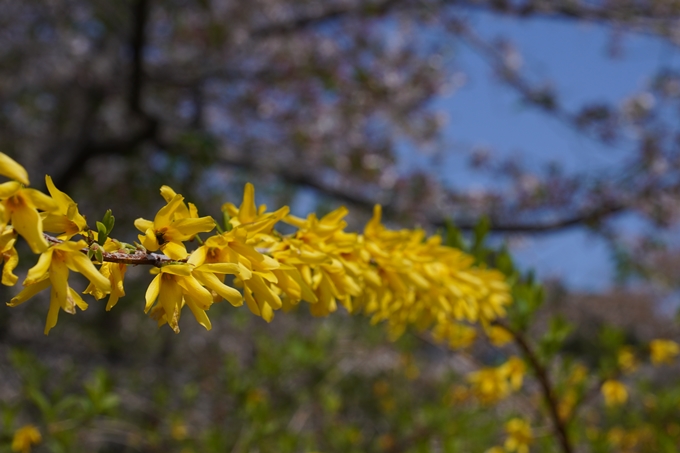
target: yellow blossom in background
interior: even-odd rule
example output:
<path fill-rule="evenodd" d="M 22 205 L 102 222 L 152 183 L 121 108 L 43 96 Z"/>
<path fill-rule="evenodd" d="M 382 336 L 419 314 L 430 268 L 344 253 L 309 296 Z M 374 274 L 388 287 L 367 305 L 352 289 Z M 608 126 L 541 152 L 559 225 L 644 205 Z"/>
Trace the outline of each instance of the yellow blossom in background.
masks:
<path fill-rule="evenodd" d="M 504 445 L 507 452 L 529 453 L 529 447 L 534 440 L 530 424 L 527 421 L 520 418 L 514 418 L 505 423 L 505 430 L 508 436 Z"/>
<path fill-rule="evenodd" d="M 40 432 L 36 426 L 29 424 L 18 429 L 14 434 L 11 447 L 12 451 L 18 453 L 30 453 L 32 445 L 38 445 L 42 440 Z"/>
<path fill-rule="evenodd" d="M 628 392 L 624 384 L 617 380 L 609 379 L 602 384 L 601 391 L 605 400 L 605 404 L 610 407 L 612 407 L 624 404 L 628 398 Z"/>
<path fill-rule="evenodd" d="M 494 325 L 486 327 L 485 332 L 490 342 L 495 346 L 500 347 L 511 342 L 513 339 L 512 334 L 506 329 L 500 326 Z"/>
<path fill-rule="evenodd" d="M 499 372 L 498 368 L 484 368 L 480 370 L 469 374 L 466 379 L 471 383 L 473 393 L 477 399 L 484 404 L 492 404 L 504 399 L 510 394 L 510 386 L 505 376 Z"/>
<path fill-rule="evenodd" d="M 26 287 L 7 304 L 12 307 L 21 304 L 35 295 L 51 286 L 50 305 L 44 334 L 49 334 L 50 329 L 56 325 L 60 308 L 70 314 L 75 313 L 75 307 L 85 310 L 88 306 L 76 291 L 70 288 L 68 284 L 69 271 L 72 270 L 83 274 L 94 285 L 104 292 L 110 292 L 111 286 L 110 281 L 98 271 L 90 260 L 82 251 L 87 245 L 83 240 L 77 242 L 67 241 L 51 246 L 48 250 L 41 254 L 37 264 L 29 270 L 23 285 Z"/>
<path fill-rule="evenodd" d="M 576 363 L 571 371 L 569 376 L 567 380 L 567 384 L 571 386 L 575 386 L 581 384 L 588 376 L 588 371 L 587 367 L 582 364 Z"/>
<path fill-rule="evenodd" d="M 558 402 L 558 414 L 561 420 L 567 420 L 571 416 L 574 409 L 578 401 L 577 392 L 572 388 L 568 388 Z"/>
<path fill-rule="evenodd" d="M 454 349 L 459 349 L 468 347 L 474 343 L 477 333 L 474 327 L 456 322 L 447 321 L 449 322 L 440 322 L 435 325 L 432 332 L 433 338 L 437 341 L 443 343 L 447 343 L 449 348 Z"/>
<path fill-rule="evenodd" d="M 674 358 L 680 353 L 680 345 L 672 340 L 657 339 L 650 342 L 650 350 L 651 360 L 654 365 L 666 364 L 671 363 Z"/>
<path fill-rule="evenodd" d="M 618 351 L 617 358 L 618 364 L 623 372 L 628 374 L 633 372 L 637 369 L 638 365 L 634 353 L 633 348 L 629 346 L 624 346 Z"/>
<path fill-rule="evenodd" d="M 526 372 L 526 366 L 523 360 L 516 356 L 511 356 L 507 361 L 498 368 L 499 373 L 503 376 L 508 379 L 513 390 L 516 391 L 522 387 L 523 379 Z"/>
<path fill-rule="evenodd" d="M 504 363 L 498 367 L 488 368 L 482 368 L 481 370 L 468 374 L 467 379 L 471 384 L 474 395 L 484 404 L 492 404 L 504 399 L 509 396 L 512 391 L 516 391 L 521 388 L 526 368 L 523 360 L 516 356 L 512 356 Z"/>

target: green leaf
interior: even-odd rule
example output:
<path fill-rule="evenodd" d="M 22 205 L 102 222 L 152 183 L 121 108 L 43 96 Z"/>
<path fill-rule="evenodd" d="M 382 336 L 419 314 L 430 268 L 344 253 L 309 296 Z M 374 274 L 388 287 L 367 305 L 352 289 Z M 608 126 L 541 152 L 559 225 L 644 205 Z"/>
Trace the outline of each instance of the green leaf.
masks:
<path fill-rule="evenodd" d="M 104 245 L 108 236 L 107 227 L 101 222 L 97 221 L 96 224 L 98 232 L 98 236 L 97 241 L 100 245 Z"/>
<path fill-rule="evenodd" d="M 446 236 L 445 245 L 463 250 L 466 250 L 466 245 L 461 231 L 455 226 L 451 220 L 447 219 L 446 222 Z"/>
<path fill-rule="evenodd" d="M 115 217 L 112 215 L 111 210 L 107 210 L 103 223 L 107 226 L 107 232 L 110 234 L 114 227 L 115 223 Z"/>

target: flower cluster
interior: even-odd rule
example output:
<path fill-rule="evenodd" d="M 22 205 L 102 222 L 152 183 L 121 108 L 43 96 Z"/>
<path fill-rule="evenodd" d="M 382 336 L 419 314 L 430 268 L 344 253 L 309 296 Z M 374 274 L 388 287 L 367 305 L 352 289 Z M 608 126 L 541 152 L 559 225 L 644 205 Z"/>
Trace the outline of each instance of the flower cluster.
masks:
<path fill-rule="evenodd" d="M 422 329 L 432 328 L 437 339 L 453 347 L 466 346 L 474 340 L 476 323 L 492 330 L 492 321 L 505 315 L 505 307 L 512 301 L 503 273 L 474 265 L 472 257 L 457 249 L 443 245 L 440 236 L 427 236 L 423 230 L 390 230 L 382 223 L 380 206 L 376 206 L 373 217 L 362 233 L 345 232 L 347 209 L 342 207 L 320 218 L 313 214 L 304 219 L 290 215 L 287 206 L 270 213 L 265 206 L 256 206 L 253 186 L 247 183 L 241 205 L 226 203 L 222 208 L 227 222 L 223 232 L 212 217 L 198 215 L 197 208 L 166 185 L 159 190 L 166 203 L 151 220 L 140 218 L 133 223 L 141 233 L 136 247 L 108 237 L 114 224 L 110 213 L 92 230 L 72 199 L 55 187 L 48 175 L 46 181 L 49 195 L 26 187 L 30 182 L 24 168 L 4 154 L 0 154 L 0 174 L 14 180 L 0 185 L 0 248 L 4 262 L 2 284 L 13 285 L 19 279 L 12 273 L 19 260 L 13 245 L 20 234 L 40 257 L 23 282 L 24 287 L 8 304 L 15 307 L 50 287 L 50 302 L 45 333 L 56 325 L 59 312 L 75 313 L 76 306 L 83 311 L 89 305 L 67 284 L 70 271 L 81 273 L 91 282 L 84 292 L 99 299 L 109 295 L 106 309 L 110 310 L 125 293 L 123 283 L 127 265 L 138 263 L 155 265 L 150 272 L 155 276 L 147 289 L 145 311 L 161 325 L 167 324 L 177 333 L 182 309 L 187 306 L 198 322 L 207 329 L 212 328 L 207 312 L 213 303 L 225 300 L 235 306 L 246 304 L 254 314 L 270 322 L 276 310 L 292 308 L 305 300 L 314 315 L 325 316 L 342 306 L 350 312 L 366 314 L 375 322 L 386 322 L 393 337 L 399 336 L 410 324 Z M 274 228 L 281 221 L 298 229 L 292 235 L 282 235 Z M 188 251 L 186 244 L 200 234 L 208 235 L 194 251 Z M 45 236 L 44 231 L 58 236 Z"/>
<path fill-rule="evenodd" d="M 504 363 L 497 367 L 488 367 L 469 374 L 468 379 L 471 385 L 473 394 L 482 404 L 493 404 L 506 398 L 514 391 L 518 391 L 522 386 L 524 376 L 526 372 L 526 366 L 523 360 L 516 356 L 512 356 Z"/>

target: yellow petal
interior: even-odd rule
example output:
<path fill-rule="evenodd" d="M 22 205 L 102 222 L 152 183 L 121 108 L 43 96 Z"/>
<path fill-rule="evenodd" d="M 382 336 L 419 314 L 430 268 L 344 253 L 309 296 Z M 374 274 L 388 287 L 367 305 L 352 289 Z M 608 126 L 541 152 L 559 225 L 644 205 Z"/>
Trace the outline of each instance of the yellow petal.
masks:
<path fill-rule="evenodd" d="M 178 194 L 173 197 L 168 203 L 168 204 L 159 210 L 154 219 L 154 228 L 159 229 L 163 227 L 168 226 L 171 222 L 172 216 L 178 208 L 179 206 L 183 204 L 183 197 Z"/>
<path fill-rule="evenodd" d="M 67 297 L 69 304 L 73 304 L 79 308 L 83 311 L 87 309 L 88 305 L 76 291 L 69 287 L 67 293 Z"/>
<path fill-rule="evenodd" d="M 241 268 L 238 264 L 234 263 L 207 263 L 200 266 L 196 269 L 197 271 L 224 274 L 238 274 L 241 272 Z"/>
<path fill-rule="evenodd" d="M 50 302 L 44 334 L 48 335 L 50 330 L 57 324 L 58 317 L 60 306 L 57 297 L 56 297 L 54 288 L 52 288 L 51 293 Z"/>
<path fill-rule="evenodd" d="M 154 226 L 153 222 L 149 220 L 143 218 L 139 218 L 134 221 L 134 226 L 140 231 L 144 233 L 149 229 L 153 230 Z"/>
<path fill-rule="evenodd" d="M 213 301 L 211 293 L 202 286 L 200 284 L 193 276 L 178 278 L 178 283 L 184 290 L 184 294 L 190 296 L 198 306 L 204 309 L 209 308 Z"/>
<path fill-rule="evenodd" d="M 198 323 L 208 330 L 212 329 L 211 323 L 207 315 L 204 310 L 199 306 L 197 304 L 190 296 L 185 295 L 185 299 L 186 303 L 196 319 Z"/>
<path fill-rule="evenodd" d="M 51 284 L 48 278 L 44 280 L 31 285 L 27 286 L 14 297 L 7 305 L 11 307 L 14 307 L 21 304 L 34 296 L 38 293 L 48 288 Z"/>
<path fill-rule="evenodd" d="M 182 260 L 187 258 L 188 254 L 184 245 L 184 244 L 176 242 L 167 242 L 160 247 L 161 251 L 166 255 L 173 260 Z"/>
<path fill-rule="evenodd" d="M 103 292 L 108 293 L 111 291 L 111 284 L 108 278 L 104 277 L 97 269 L 92 262 L 86 255 L 79 252 L 75 252 L 67 255 L 67 264 L 82 274 L 94 285 Z"/>
<path fill-rule="evenodd" d="M 78 241 L 65 241 L 60 243 L 53 246 L 54 249 L 63 251 L 69 253 L 81 253 L 87 248 L 87 244 L 83 239 Z"/>
<path fill-rule="evenodd" d="M 207 247 L 204 245 L 198 248 L 194 251 L 190 255 L 187 262 L 192 265 L 197 267 L 202 265 L 205 261 L 207 256 Z"/>
<path fill-rule="evenodd" d="M 144 312 L 147 313 L 159 295 L 160 287 L 161 274 L 158 274 L 152 281 L 149 285 L 146 291 L 145 296 L 146 303 L 145 307 Z"/>
<path fill-rule="evenodd" d="M 52 296 L 67 313 L 75 313 L 75 307 L 67 300 L 69 270 L 65 263 L 58 259 L 53 259 L 50 266 L 50 281 L 52 284 Z"/>
<path fill-rule="evenodd" d="M 179 231 L 183 235 L 190 237 L 202 232 L 209 232 L 215 228 L 215 222 L 213 218 L 209 216 L 198 218 L 186 218 L 175 221 L 172 225 L 172 227 Z"/>
<path fill-rule="evenodd" d="M 265 302 L 273 308 L 271 309 L 279 309 L 282 305 L 280 298 L 272 291 L 270 287 L 265 284 L 261 276 L 256 274 L 253 274 L 252 278 L 247 281 L 247 285 L 253 290 L 256 299 L 258 303 Z"/>
<path fill-rule="evenodd" d="M 4 266 L 2 272 L 2 277 L 1 284 L 8 286 L 13 286 L 18 281 L 18 277 L 12 272 L 16 267 L 18 265 L 19 259 L 16 249 L 12 248 L 4 253 L 4 257 L 5 261 Z"/>
<path fill-rule="evenodd" d="M 154 251 L 159 250 L 160 246 L 156 237 L 155 231 L 151 228 L 146 230 L 145 235 L 137 235 L 140 242 L 146 249 L 150 251 Z"/>
<path fill-rule="evenodd" d="M 160 273 L 166 273 L 180 276 L 187 277 L 191 276 L 191 272 L 192 270 L 190 265 L 186 264 L 173 264 L 169 265 L 166 265 L 160 268 Z"/>
<path fill-rule="evenodd" d="M 238 213 L 238 218 L 241 223 L 249 223 L 254 221 L 257 216 L 257 212 L 254 197 L 254 186 L 250 183 L 245 184 L 243 200 Z"/>
<path fill-rule="evenodd" d="M 6 199 L 16 194 L 21 188 L 21 184 L 15 181 L 11 181 L 0 184 L 0 199 Z"/>
<path fill-rule="evenodd" d="M 48 249 L 49 245 L 43 235 L 42 220 L 36 209 L 30 207 L 18 200 L 12 206 L 11 221 L 14 228 L 26 241 L 34 253 L 42 253 Z M 11 199 L 19 198 L 18 196 Z"/>
<path fill-rule="evenodd" d="M 29 185 L 29 179 L 28 174 L 24 167 L 4 153 L 0 153 L 0 175 L 5 176 L 20 182 L 25 185 Z"/>
<path fill-rule="evenodd" d="M 223 283 L 218 277 L 211 273 L 197 272 L 196 274 L 198 279 L 207 287 L 211 289 L 234 306 L 241 306 L 243 303 L 243 297 L 239 291 Z"/>
<path fill-rule="evenodd" d="M 49 271 L 53 253 L 53 249 L 50 249 L 45 252 L 41 254 L 37 263 L 28 271 L 27 276 L 23 283 L 24 286 L 28 286 L 33 284 L 46 278 Z"/>
<path fill-rule="evenodd" d="M 28 198 L 35 208 L 45 211 L 58 211 L 58 205 L 52 198 L 45 194 L 35 189 L 27 188 L 22 189 L 22 193 Z"/>
<path fill-rule="evenodd" d="M 166 185 L 162 185 L 160 189 L 161 196 L 165 199 L 166 203 L 169 203 L 177 194 L 172 188 Z"/>
<path fill-rule="evenodd" d="M 260 308 L 258 304 L 255 300 L 252 295 L 252 293 L 246 286 L 244 289 L 244 297 L 246 301 L 246 303 L 251 312 L 257 316 L 261 316 L 261 312 Z"/>
<path fill-rule="evenodd" d="M 47 215 L 43 215 L 43 227 L 44 231 L 53 233 L 58 234 L 62 233 L 68 230 L 71 226 L 73 222 L 69 220 L 66 216 L 59 214 L 49 214 Z"/>
<path fill-rule="evenodd" d="M 167 274 L 161 274 L 160 289 L 158 299 L 165 313 L 165 317 L 170 327 L 177 333 L 179 332 L 178 321 L 180 308 L 182 301 L 182 292 L 180 287 L 174 277 Z"/>

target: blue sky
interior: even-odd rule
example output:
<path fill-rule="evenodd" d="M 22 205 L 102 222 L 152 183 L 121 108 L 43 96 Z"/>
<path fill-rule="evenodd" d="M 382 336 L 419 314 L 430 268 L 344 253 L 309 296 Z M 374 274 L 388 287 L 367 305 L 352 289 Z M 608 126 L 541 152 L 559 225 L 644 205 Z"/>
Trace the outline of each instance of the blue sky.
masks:
<path fill-rule="evenodd" d="M 564 125 L 534 109 L 522 105 L 515 93 L 500 84 L 487 64 L 469 48 L 460 45 L 456 48 L 454 64 L 467 74 L 467 82 L 451 95 L 437 99 L 433 108 L 445 113 L 449 119 L 444 131 L 445 140 L 455 152 L 448 157 L 442 179 L 456 187 L 478 187 L 490 183 L 463 169 L 467 156 L 462 150 L 477 146 L 487 146 L 502 156 L 524 156 L 525 161 L 541 166 L 553 160 L 560 162 L 566 171 L 590 174 L 617 167 L 625 159 L 627 150 L 607 147 L 586 138 Z M 620 36 L 619 55 L 613 58 L 609 52 L 614 41 L 612 31 L 599 25 L 553 20 L 527 20 L 507 19 L 487 14 L 476 14 L 470 18 L 480 36 L 490 40 L 502 36 L 510 39 L 521 52 L 523 59 L 522 71 L 530 75 L 532 79 L 550 81 L 567 107 L 576 107 L 585 101 L 609 101 L 619 104 L 626 98 L 645 89 L 649 82 L 648 77 L 660 66 L 678 65 L 680 61 L 677 50 L 653 38 L 628 33 Z M 609 251 L 604 243 L 583 230 L 577 229 L 520 241 L 515 247 L 516 257 L 523 266 L 535 268 L 539 277 L 561 277 L 571 288 L 585 290 L 602 290 L 611 284 L 613 275 Z M 639 226 L 631 216 L 618 221 L 621 227 L 633 231 Z M 428 159 L 416 157 L 422 167 L 429 168 Z"/>

